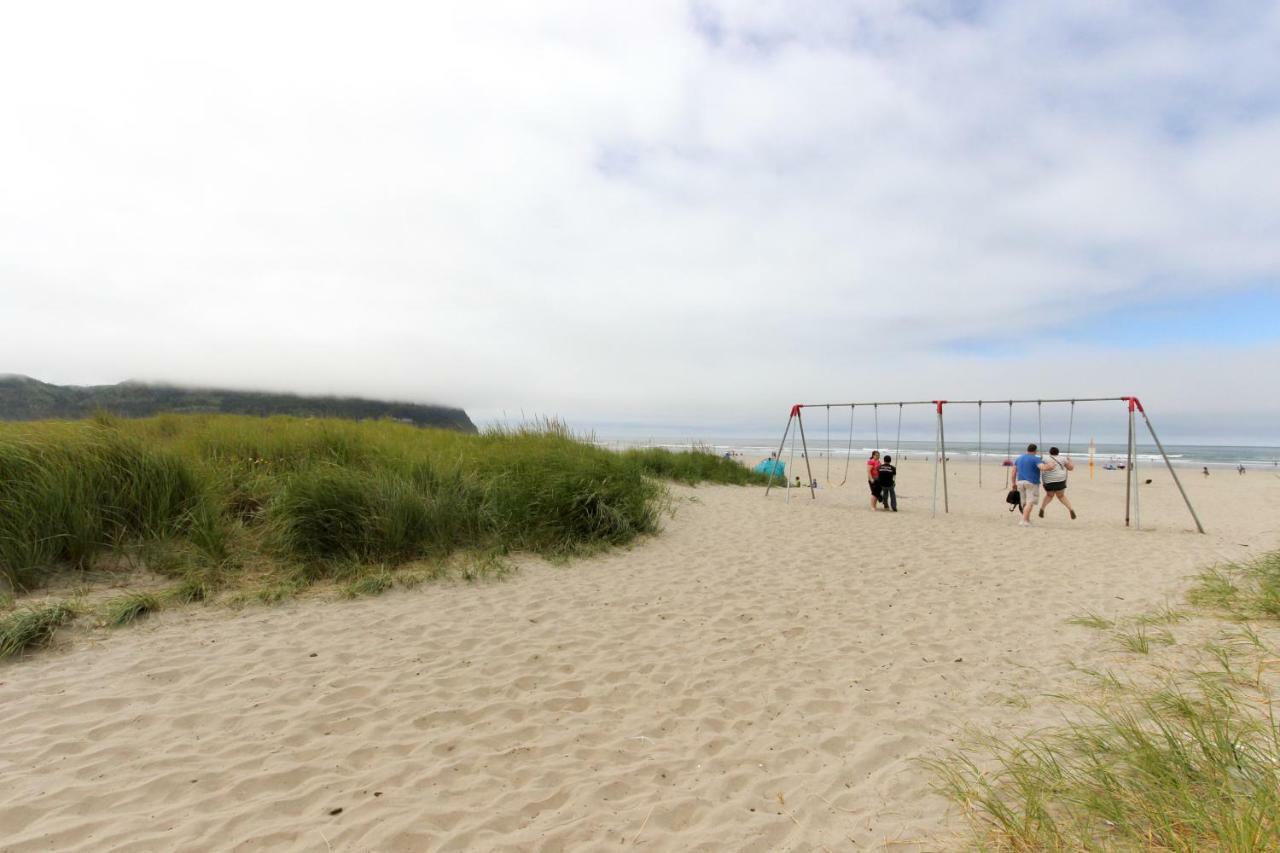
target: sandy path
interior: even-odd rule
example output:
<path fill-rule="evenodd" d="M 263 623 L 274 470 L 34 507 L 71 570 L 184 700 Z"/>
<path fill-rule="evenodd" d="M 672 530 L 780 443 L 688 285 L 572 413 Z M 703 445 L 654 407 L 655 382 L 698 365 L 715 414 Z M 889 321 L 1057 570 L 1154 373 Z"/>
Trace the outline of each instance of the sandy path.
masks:
<path fill-rule="evenodd" d="M 1083 517 L 1073 524 L 1057 513 L 1030 531 L 1014 528 L 992 469 L 980 494 L 971 466 L 952 471 L 953 515 L 929 518 L 929 476 L 921 463 L 908 463 L 901 472 L 900 514 L 872 514 L 863 487 L 822 490 L 819 500 L 763 498 L 759 489 L 677 489 L 678 511 L 664 535 L 624 551 L 558 568 L 527 559 L 515 578 L 490 584 L 430 586 L 358 602 L 307 602 L 235 613 L 217 609 L 173 612 L 96 644 L 0 667 L 0 850 L 557 850 L 639 846 L 652 850 L 846 850 L 926 838 L 921 850 L 948 847 L 954 826 L 915 759 L 952 742 L 965 726 L 1024 725 L 1052 712 L 1034 697 L 1069 683 L 1071 662 L 1118 659 L 1103 636 L 1063 621 L 1086 610 L 1129 615 L 1177 599 L 1196 566 L 1280 544 L 1280 478 L 1261 473 L 1194 478 L 1189 485 L 1211 535 L 1195 536 L 1165 474 L 1143 495 L 1143 519 L 1157 529 L 1135 533 L 1120 526 L 1123 481 L 1118 472 L 1071 485 Z"/>

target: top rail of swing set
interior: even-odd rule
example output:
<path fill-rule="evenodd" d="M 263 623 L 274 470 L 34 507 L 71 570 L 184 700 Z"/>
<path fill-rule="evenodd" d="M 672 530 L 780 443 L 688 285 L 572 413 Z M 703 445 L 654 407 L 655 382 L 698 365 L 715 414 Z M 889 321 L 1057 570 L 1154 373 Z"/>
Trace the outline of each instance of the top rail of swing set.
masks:
<path fill-rule="evenodd" d="M 884 406 L 930 405 L 935 407 L 938 417 L 938 442 L 935 455 L 934 511 L 936 515 L 936 468 L 940 458 L 943 472 L 944 512 L 949 512 L 949 499 L 947 495 L 945 434 L 943 430 L 943 408 L 947 405 L 974 405 L 995 404 L 1066 403 L 1074 404 L 1085 402 L 1127 402 L 1129 415 L 1128 436 L 1128 460 L 1126 466 L 1126 502 L 1125 525 L 1130 526 L 1129 509 L 1133 507 L 1136 527 L 1141 527 L 1136 517 L 1138 505 L 1136 468 L 1137 462 L 1137 439 L 1134 413 L 1140 413 L 1157 448 L 1200 534 L 1205 531 L 1139 397 L 1133 394 L 1108 397 L 949 400 L 945 399 L 907 401 L 880 401 L 806 404 L 800 403 L 792 405 L 778 454 L 779 459 L 794 418 L 805 447 L 804 457 L 810 480 L 811 497 L 816 499 L 801 415 L 801 409 Z M 767 497 L 772 487 L 772 473 L 765 491 Z M 788 480 L 784 485 L 789 495 L 790 485 Z"/>
<path fill-rule="evenodd" d="M 994 398 L 990 399 L 957 400 L 949 399 L 901 401 L 863 401 L 832 403 L 801 403 L 792 408 L 841 408 L 851 406 L 881 406 L 936 405 L 940 403 L 946 405 L 983 404 L 1071 403 L 1098 402 L 1123 402 L 1137 398 L 1130 395 L 1125 396 L 1101 397 L 1051 398 L 1019 399 Z"/>

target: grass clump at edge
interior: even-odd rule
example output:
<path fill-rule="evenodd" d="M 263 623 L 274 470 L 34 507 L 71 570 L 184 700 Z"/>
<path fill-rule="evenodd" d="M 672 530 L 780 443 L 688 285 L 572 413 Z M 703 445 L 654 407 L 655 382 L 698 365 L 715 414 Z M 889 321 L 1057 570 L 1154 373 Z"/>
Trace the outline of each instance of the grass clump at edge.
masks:
<path fill-rule="evenodd" d="M 1101 616 L 1092 612 L 1067 619 L 1068 624 L 1099 630 L 1105 630 L 1113 628 L 1115 625 L 1114 621 Z"/>
<path fill-rule="evenodd" d="M 1280 551 L 1275 551 L 1245 563 L 1232 563 L 1212 568 L 1202 573 L 1190 594 L 1190 600 L 1194 604 L 1223 612 L 1235 618 L 1265 617 L 1275 619 L 1280 618 Z"/>
<path fill-rule="evenodd" d="M 342 596 L 349 598 L 379 595 L 395 586 L 395 579 L 390 572 L 383 570 L 364 575 L 346 584 L 342 589 Z"/>
<path fill-rule="evenodd" d="M 59 627 L 65 624 L 75 616 L 75 609 L 64 602 L 48 605 L 18 608 L 0 618 L 0 659 L 18 655 L 30 649 L 42 647 L 48 644 Z"/>
<path fill-rule="evenodd" d="M 623 456 L 637 465 L 646 473 L 656 477 L 693 485 L 705 482 L 734 485 L 768 485 L 768 475 L 753 471 L 735 460 L 716 454 L 708 449 L 700 448 L 677 452 L 664 448 L 644 448 L 625 451 Z"/>
<path fill-rule="evenodd" d="M 132 623 L 149 614 L 158 611 L 161 607 L 159 599 L 151 593 L 135 592 L 119 596 L 107 602 L 104 609 L 104 623 L 110 627 L 122 627 Z"/>

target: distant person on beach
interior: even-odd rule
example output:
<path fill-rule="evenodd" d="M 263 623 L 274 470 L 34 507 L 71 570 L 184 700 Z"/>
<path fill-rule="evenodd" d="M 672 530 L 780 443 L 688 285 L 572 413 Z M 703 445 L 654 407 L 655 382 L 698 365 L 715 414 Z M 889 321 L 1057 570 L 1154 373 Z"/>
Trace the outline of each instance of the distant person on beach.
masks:
<path fill-rule="evenodd" d="M 880 499 L 879 474 L 880 464 L 880 451 L 874 450 L 867 462 L 867 477 L 871 494 L 870 503 L 870 507 L 874 512 Z"/>
<path fill-rule="evenodd" d="M 1238 467 L 1238 475 L 1244 475 L 1246 471 L 1245 465 L 1241 464 Z"/>
<path fill-rule="evenodd" d="M 1018 490 L 1023 506 L 1022 516 L 1018 526 L 1030 526 L 1030 514 L 1039 501 L 1041 474 L 1039 466 L 1044 460 L 1036 454 L 1037 445 L 1032 443 L 1027 446 L 1027 451 L 1016 459 L 1013 466 L 1014 487 Z"/>
<path fill-rule="evenodd" d="M 797 474 L 795 481 L 794 487 L 798 489 L 802 487 L 801 479 Z"/>
<path fill-rule="evenodd" d="M 1209 469 L 1205 465 L 1202 470 L 1203 470 L 1203 476 L 1207 478 L 1207 477 L 1211 476 L 1210 475 Z"/>
<path fill-rule="evenodd" d="M 1038 465 L 1045 492 L 1044 502 L 1038 511 L 1038 517 L 1044 518 L 1045 509 L 1055 498 L 1067 508 L 1072 520 L 1076 519 L 1076 513 L 1067 498 L 1066 492 L 1068 473 L 1076 468 L 1069 458 L 1064 460 L 1058 458 L 1059 448 L 1051 447 L 1049 451 L 1049 458 Z"/>
<path fill-rule="evenodd" d="M 896 468 L 892 463 L 892 456 L 886 454 L 878 469 L 878 481 L 880 493 L 880 500 L 884 508 L 893 512 L 897 512 L 896 487 Z"/>

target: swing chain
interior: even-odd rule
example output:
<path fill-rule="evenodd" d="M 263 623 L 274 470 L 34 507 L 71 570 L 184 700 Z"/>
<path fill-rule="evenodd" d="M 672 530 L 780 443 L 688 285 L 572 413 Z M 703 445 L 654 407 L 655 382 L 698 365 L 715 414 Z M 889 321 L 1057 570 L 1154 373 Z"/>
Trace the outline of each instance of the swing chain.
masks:
<path fill-rule="evenodd" d="M 1069 426 L 1067 448 L 1067 456 L 1069 460 L 1071 455 L 1074 421 L 1074 416 L 1076 404 L 1076 400 L 1072 399 L 1070 403 L 1071 408 L 1070 409 Z"/>

